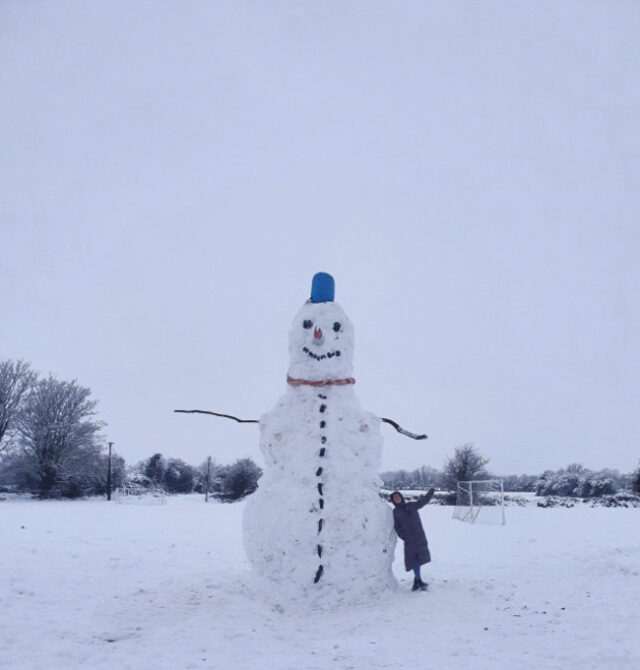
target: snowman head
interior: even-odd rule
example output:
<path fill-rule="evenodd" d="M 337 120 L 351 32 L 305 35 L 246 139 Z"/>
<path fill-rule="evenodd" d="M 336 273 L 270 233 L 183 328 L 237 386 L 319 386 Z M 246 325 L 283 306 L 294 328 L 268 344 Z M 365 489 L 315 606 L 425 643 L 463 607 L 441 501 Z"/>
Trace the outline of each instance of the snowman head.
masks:
<path fill-rule="evenodd" d="M 311 300 L 305 303 L 296 316 L 289 332 L 289 347 L 290 361 L 288 373 L 291 378 L 312 381 L 335 380 L 350 378 L 352 374 L 352 363 L 354 339 L 352 324 L 341 307 L 333 301 L 333 279 L 324 273 L 318 273 L 313 279 Z"/>

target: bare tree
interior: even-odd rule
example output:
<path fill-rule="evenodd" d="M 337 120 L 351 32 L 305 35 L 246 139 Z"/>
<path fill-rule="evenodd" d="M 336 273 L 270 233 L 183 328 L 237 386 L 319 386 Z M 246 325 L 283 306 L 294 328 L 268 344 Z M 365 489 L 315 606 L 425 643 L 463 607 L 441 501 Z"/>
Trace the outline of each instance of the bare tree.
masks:
<path fill-rule="evenodd" d="M 17 428 L 19 435 L 19 445 L 25 463 L 30 466 L 42 498 L 63 494 L 63 489 L 81 481 L 87 465 L 95 464 L 100 452 L 99 431 L 103 424 L 92 419 L 97 401 L 90 399 L 91 390 L 80 386 L 74 381 L 60 381 L 51 376 L 36 383 L 28 396 L 18 417 Z"/>
<path fill-rule="evenodd" d="M 14 431 L 18 417 L 29 391 L 35 383 L 37 375 L 25 361 L 19 360 L 15 361 L 9 360 L 0 361 L 0 453 L 9 446 L 9 439 Z"/>
<path fill-rule="evenodd" d="M 630 485 L 632 492 L 637 493 L 635 494 L 640 494 L 640 462 L 635 471 L 632 473 Z"/>
<path fill-rule="evenodd" d="M 479 479 L 485 479 L 489 477 L 485 467 L 489 460 L 477 453 L 473 444 L 467 443 L 455 449 L 454 456 L 446 461 L 443 468 L 442 477 L 444 487 L 450 491 L 455 491 L 459 481 L 469 481 Z"/>

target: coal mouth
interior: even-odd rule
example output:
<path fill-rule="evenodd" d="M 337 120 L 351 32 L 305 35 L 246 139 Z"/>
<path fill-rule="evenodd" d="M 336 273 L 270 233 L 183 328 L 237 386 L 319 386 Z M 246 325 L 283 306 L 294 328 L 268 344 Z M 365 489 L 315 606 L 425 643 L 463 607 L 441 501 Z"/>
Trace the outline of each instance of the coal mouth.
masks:
<path fill-rule="evenodd" d="M 338 357 L 342 355 L 339 349 L 333 352 L 328 352 L 325 354 L 318 355 L 309 350 L 307 347 L 304 347 L 303 350 L 308 356 L 316 360 L 316 361 L 320 361 L 329 358 Z"/>

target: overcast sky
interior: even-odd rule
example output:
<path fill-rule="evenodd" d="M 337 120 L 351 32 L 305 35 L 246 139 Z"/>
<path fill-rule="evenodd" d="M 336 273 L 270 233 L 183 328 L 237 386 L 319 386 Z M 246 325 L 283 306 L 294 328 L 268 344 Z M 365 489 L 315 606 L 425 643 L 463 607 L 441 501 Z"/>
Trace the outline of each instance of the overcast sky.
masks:
<path fill-rule="evenodd" d="M 537 2 L 232 2 L 149 0 L 28 2 L 0 1 L 0 358 L 25 358 L 38 370 L 91 387 L 108 437 L 130 464 L 157 451 L 198 464 L 210 454 L 221 463 L 248 455 L 261 462 L 256 426 L 172 413 L 173 408 L 204 408 L 256 419 L 285 392 L 288 329 L 318 270 L 334 274 L 337 299 L 354 323 L 356 391 L 364 407 L 431 437 L 416 443 L 385 428 L 384 469 L 440 465 L 456 446 L 472 441 L 497 473 L 534 473 L 579 461 L 588 467 L 632 470 L 640 456 L 640 3 L 586 0 Z"/>

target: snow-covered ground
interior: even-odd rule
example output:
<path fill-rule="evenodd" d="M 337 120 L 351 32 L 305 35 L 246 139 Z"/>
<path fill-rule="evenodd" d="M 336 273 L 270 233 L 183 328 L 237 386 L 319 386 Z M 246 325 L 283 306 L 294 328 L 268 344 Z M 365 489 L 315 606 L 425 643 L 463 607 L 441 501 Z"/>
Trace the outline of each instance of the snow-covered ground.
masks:
<path fill-rule="evenodd" d="M 571 509 L 507 508 L 507 526 L 471 526 L 450 519 L 451 508 L 430 505 L 421 512 L 434 559 L 423 573 L 431 588 L 425 593 L 411 593 L 400 559 L 394 565 L 401 588 L 391 597 L 331 611 L 307 611 L 253 589 L 242 547 L 241 519 L 243 504 L 204 504 L 199 496 L 170 498 L 167 505 L 118 505 L 104 501 L 58 502 L 0 502 L 0 667 L 8 669 L 108 668 L 131 669 L 252 668 L 285 669 L 494 668 L 630 669 L 640 667 L 640 511 L 636 509 Z"/>

